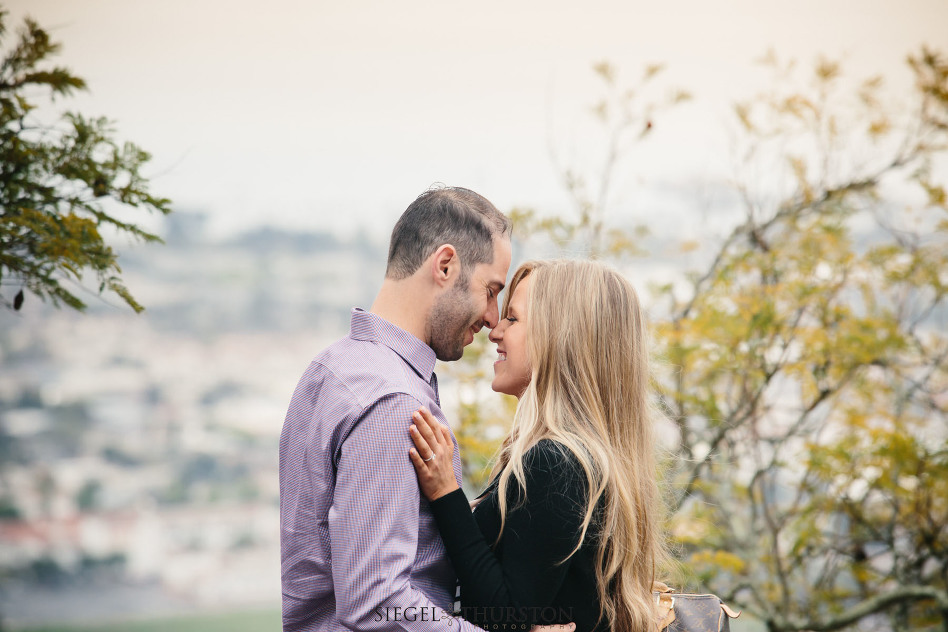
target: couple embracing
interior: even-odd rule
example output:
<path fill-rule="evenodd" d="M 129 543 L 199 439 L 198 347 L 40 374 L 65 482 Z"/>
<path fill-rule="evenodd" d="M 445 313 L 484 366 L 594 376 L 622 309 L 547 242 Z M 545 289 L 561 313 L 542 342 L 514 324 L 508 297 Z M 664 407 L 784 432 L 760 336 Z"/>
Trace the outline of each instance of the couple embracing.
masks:
<path fill-rule="evenodd" d="M 656 623 L 651 592 L 656 566 L 664 562 L 660 499 L 656 480 L 646 323 L 633 287 L 613 269 L 591 261 L 533 261 L 516 269 L 501 308 L 497 297 L 506 284 L 511 257 L 510 221 L 482 196 L 463 188 L 442 188 L 423 193 L 406 209 L 393 230 L 384 282 L 370 311 L 352 310 L 350 334 L 318 354 L 299 382 L 289 408 L 280 441 L 283 631 L 376 630 L 527 630 L 537 625 L 582 631 L 650 631 Z M 458 447 L 440 403 L 435 360 L 455 361 L 483 326 L 497 347 L 492 389 L 519 398 L 512 427 L 497 456 L 487 489 L 471 504 L 460 489 L 461 463 Z"/>

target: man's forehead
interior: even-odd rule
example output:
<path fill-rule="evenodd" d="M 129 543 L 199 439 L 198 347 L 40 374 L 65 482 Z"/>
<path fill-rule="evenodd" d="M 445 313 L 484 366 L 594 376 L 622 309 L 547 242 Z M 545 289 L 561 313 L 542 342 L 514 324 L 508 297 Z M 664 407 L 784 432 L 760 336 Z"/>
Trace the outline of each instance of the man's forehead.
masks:
<path fill-rule="evenodd" d="M 508 238 L 504 237 L 494 240 L 494 256 L 493 261 L 489 264 L 484 264 L 483 269 L 486 277 L 486 283 L 498 286 L 501 290 L 505 285 L 508 272 L 511 260 L 511 244 Z"/>
<path fill-rule="evenodd" d="M 475 276 L 479 277 L 485 285 L 496 285 L 503 289 L 506 283 L 506 276 L 507 268 L 495 258 L 495 262 L 478 264 L 475 269 Z"/>

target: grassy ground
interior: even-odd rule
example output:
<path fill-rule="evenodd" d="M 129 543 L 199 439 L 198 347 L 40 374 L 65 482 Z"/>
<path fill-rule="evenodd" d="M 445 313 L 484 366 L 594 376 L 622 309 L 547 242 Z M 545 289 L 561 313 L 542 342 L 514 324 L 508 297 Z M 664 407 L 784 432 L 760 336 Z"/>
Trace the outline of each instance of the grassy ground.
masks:
<path fill-rule="evenodd" d="M 264 611 L 242 612 L 208 615 L 199 615 L 142 621 L 88 626 L 30 628 L 28 632 L 85 632 L 93 630 L 100 632 L 279 632 L 281 628 L 281 618 L 279 610 L 266 610 Z"/>

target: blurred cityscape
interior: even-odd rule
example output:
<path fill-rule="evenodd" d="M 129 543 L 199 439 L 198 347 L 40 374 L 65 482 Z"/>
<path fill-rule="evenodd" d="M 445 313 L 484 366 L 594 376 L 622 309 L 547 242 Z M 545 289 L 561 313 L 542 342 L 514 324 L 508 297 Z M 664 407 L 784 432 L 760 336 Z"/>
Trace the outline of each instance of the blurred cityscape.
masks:
<path fill-rule="evenodd" d="M 299 234 L 264 227 L 221 242 L 204 239 L 204 215 L 180 212 L 170 216 L 164 231 L 167 244 L 131 247 L 121 258 L 124 279 L 147 311 L 139 316 L 89 295 L 87 314 L 42 304 L 31 295 L 20 312 L 0 311 L 0 618 L 10 627 L 90 622 L 227 608 L 280 607 L 278 441 L 286 406 L 301 372 L 320 348 L 347 331 L 350 307 L 370 304 L 384 271 L 384 248 L 363 235 L 345 241 L 329 234 Z"/>

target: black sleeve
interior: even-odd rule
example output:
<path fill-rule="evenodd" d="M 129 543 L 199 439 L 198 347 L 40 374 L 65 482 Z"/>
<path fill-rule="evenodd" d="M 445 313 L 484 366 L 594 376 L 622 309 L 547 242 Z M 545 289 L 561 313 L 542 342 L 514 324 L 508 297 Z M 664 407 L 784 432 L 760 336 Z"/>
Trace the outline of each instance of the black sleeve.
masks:
<path fill-rule="evenodd" d="M 430 503 L 449 556 L 461 583 L 461 599 L 463 608 L 522 608 L 527 610 L 549 606 L 561 587 L 570 562 L 561 563 L 578 543 L 585 507 L 586 481 L 573 456 L 568 456 L 553 441 L 543 440 L 528 452 L 525 463 L 527 501 L 519 507 L 513 508 L 522 497 L 513 478 L 508 486 L 516 490 L 508 493 L 508 507 L 501 545 L 495 553 L 480 531 L 463 491 L 457 490 Z"/>

